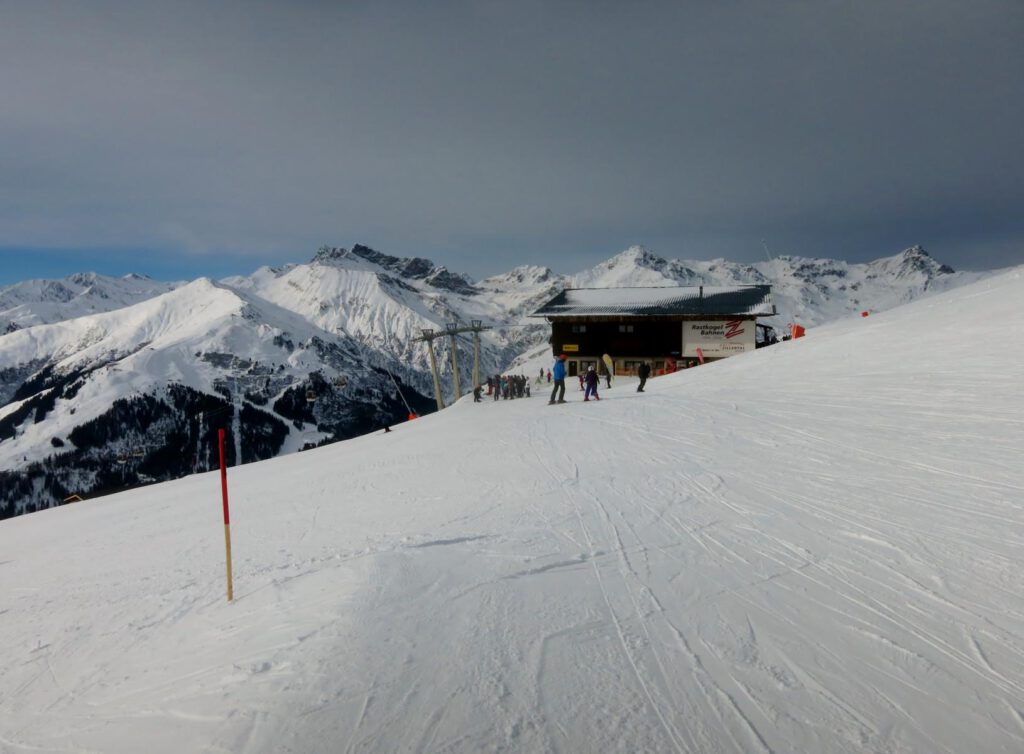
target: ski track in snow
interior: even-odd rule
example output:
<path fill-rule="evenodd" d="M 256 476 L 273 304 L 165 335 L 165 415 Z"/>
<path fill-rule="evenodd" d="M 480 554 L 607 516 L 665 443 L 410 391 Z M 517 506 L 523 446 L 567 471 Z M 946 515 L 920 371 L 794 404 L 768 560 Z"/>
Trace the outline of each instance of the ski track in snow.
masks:
<path fill-rule="evenodd" d="M 1021 324 L 1011 347 L 947 373 L 931 365 L 926 337 L 909 306 L 891 345 L 920 371 L 894 376 L 892 353 L 857 352 L 862 369 L 855 380 L 835 356 L 807 379 L 808 355 L 833 346 L 810 339 L 649 383 L 644 396 L 623 378 L 597 403 L 548 407 L 543 389 L 532 400 L 462 402 L 443 413 L 349 442 L 231 471 L 236 602 L 225 605 L 218 477 L 210 474 L 0 523 L 0 678 L 0 751 L 146 751 L 331 752 L 1018 752 L 1024 750 L 1024 482 L 1019 457 L 1024 429 L 1017 384 L 1005 374 L 1024 365 Z M 835 339 L 860 337 L 851 323 Z"/>

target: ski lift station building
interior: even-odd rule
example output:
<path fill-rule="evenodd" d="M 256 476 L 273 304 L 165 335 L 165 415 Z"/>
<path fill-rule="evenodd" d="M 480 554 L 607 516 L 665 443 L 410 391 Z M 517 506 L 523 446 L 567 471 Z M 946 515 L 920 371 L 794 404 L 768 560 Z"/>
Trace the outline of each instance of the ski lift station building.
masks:
<path fill-rule="evenodd" d="M 603 354 L 612 356 L 616 373 L 635 373 L 642 361 L 650 362 L 656 372 L 680 359 L 696 361 L 701 356 L 708 362 L 756 349 L 757 318 L 776 315 L 776 309 L 771 300 L 771 285 L 732 286 L 653 287 L 565 289 L 530 316 L 544 318 L 553 326 L 550 340 L 554 357 L 564 353 L 568 356 L 567 373 L 574 376 L 592 365 L 599 369 Z"/>

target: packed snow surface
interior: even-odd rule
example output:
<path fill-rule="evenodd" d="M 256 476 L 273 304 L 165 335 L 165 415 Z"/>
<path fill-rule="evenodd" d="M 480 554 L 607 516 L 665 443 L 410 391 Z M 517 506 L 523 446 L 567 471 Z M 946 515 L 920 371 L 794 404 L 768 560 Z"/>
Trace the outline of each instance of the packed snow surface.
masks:
<path fill-rule="evenodd" d="M 435 415 L 339 445 L 230 470 L 236 601 L 226 603 L 219 478 L 209 474 L 0 522 L 0 750 L 44 752 L 1021 752 L 1024 748 L 1024 405 L 1019 394 L 1024 366 L 1024 271 L 1019 270 L 891 311 L 815 329 L 805 338 L 651 381 L 643 395 L 625 378 L 586 407 L 571 384 L 566 405 L 546 406 L 546 385 L 524 400 L 459 404 Z"/>

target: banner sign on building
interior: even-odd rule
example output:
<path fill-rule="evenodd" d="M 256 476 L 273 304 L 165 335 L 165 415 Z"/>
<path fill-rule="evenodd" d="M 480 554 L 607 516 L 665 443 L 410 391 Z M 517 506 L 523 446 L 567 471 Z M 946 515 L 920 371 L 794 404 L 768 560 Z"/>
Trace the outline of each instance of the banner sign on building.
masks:
<path fill-rule="evenodd" d="M 683 322 L 682 357 L 698 357 L 698 348 L 704 358 L 720 358 L 734 355 L 755 349 L 755 321 L 751 319 L 736 319 L 738 320 L 720 321 L 688 320 Z"/>

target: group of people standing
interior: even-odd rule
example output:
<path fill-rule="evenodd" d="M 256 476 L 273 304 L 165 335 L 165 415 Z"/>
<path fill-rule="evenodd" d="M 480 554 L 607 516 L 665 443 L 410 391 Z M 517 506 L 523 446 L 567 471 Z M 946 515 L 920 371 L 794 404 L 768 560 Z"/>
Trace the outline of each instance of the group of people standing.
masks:
<path fill-rule="evenodd" d="M 550 399 L 548 404 L 564 403 L 566 367 L 567 354 L 561 354 L 549 374 L 554 374 L 554 384 Z M 601 400 L 598 393 L 599 375 L 593 366 L 588 366 L 586 372 L 579 375 L 581 389 L 584 389 L 584 402 L 588 402 L 592 396 L 594 400 Z M 645 384 L 651 373 L 650 363 L 642 362 L 637 371 L 639 382 L 636 392 L 644 392 Z M 611 387 L 611 376 L 609 372 L 606 376 L 607 380 L 607 387 Z"/>
<path fill-rule="evenodd" d="M 565 383 L 567 354 L 561 354 L 549 373 L 553 376 L 554 382 L 549 404 L 565 403 Z M 586 372 L 580 375 L 581 386 L 584 390 L 584 401 L 588 402 L 592 396 L 596 400 L 600 400 L 598 393 L 599 376 L 593 366 L 589 366 Z M 610 387 L 610 375 L 608 383 Z"/>
<path fill-rule="evenodd" d="M 523 375 L 497 375 L 486 377 L 487 396 L 493 396 L 493 400 L 523 398 L 529 398 L 531 394 L 530 379 Z M 565 394 L 566 362 L 569 357 L 562 353 L 548 372 L 541 368 L 535 381 L 540 386 L 546 374 L 547 383 L 554 383 L 548 404 L 566 403 Z M 584 403 L 591 399 L 600 400 L 598 392 L 599 375 L 593 366 L 588 366 L 586 372 L 579 375 L 581 389 L 584 391 Z M 645 384 L 651 373 L 650 363 L 642 362 L 637 371 L 639 382 L 636 392 L 644 392 Z M 482 385 L 474 388 L 474 402 L 481 402 Z M 607 383 L 610 388 L 611 375 L 607 374 Z"/>
<path fill-rule="evenodd" d="M 531 395 L 529 379 L 524 375 L 496 375 L 487 377 L 486 383 L 488 396 L 493 396 L 493 400 L 523 398 L 529 398 Z M 479 386 L 474 393 L 474 401 L 480 403 Z"/>

